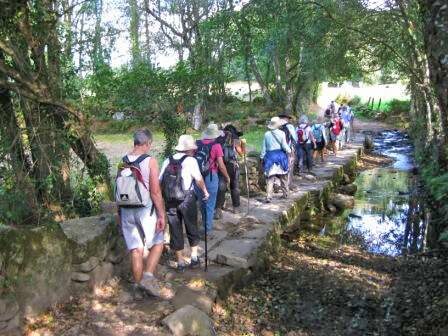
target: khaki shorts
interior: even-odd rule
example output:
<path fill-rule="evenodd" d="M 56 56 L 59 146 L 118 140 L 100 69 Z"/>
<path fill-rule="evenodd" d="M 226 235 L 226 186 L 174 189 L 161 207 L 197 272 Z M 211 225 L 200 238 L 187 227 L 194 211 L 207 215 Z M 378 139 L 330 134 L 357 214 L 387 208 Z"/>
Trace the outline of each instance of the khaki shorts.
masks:
<path fill-rule="evenodd" d="M 151 207 L 144 207 L 142 208 L 121 208 L 121 226 L 123 234 L 128 250 L 145 247 L 149 249 L 155 245 L 164 243 L 163 242 L 164 231 L 156 232 L 156 227 L 157 217 L 155 213 L 151 214 Z"/>

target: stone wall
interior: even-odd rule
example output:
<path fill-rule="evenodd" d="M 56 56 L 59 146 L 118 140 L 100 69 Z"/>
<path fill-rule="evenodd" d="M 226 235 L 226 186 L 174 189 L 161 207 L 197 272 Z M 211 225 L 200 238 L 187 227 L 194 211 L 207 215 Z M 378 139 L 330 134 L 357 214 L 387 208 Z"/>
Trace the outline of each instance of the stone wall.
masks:
<path fill-rule="evenodd" d="M 105 215 L 71 220 L 49 226 L 29 229 L 17 229 L 13 228 L 0 232 L 0 335 L 9 332 L 14 332 L 24 317 L 37 315 L 51 306 L 67 299 L 70 295 L 77 294 L 81 291 L 93 290 L 99 284 L 108 279 L 121 270 L 120 266 L 124 259 L 126 251 L 119 236 L 117 226 L 112 215 Z"/>
<path fill-rule="evenodd" d="M 255 152 L 250 152 L 246 160 L 247 168 L 248 182 L 246 179 L 246 171 L 243 159 L 240 162 L 240 188 L 242 196 L 247 197 L 247 184 L 249 184 L 250 195 L 255 196 L 263 190 L 265 182 L 263 175 L 260 171 L 260 166 L 259 153 Z"/>

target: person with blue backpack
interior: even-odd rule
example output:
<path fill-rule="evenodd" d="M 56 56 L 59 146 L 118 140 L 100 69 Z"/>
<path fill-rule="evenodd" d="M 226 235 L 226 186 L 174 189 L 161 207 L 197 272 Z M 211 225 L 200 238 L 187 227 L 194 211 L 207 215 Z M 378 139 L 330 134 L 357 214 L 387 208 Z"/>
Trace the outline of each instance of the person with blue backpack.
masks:
<path fill-rule="evenodd" d="M 314 151 L 313 154 L 313 159 L 316 160 L 318 154 L 319 154 L 321 158 L 321 162 L 324 162 L 324 149 L 327 143 L 326 134 L 326 128 L 324 124 L 323 116 L 319 116 L 316 121 L 315 121 L 311 127 L 312 132 L 314 138 L 316 142 L 316 146 Z"/>
<path fill-rule="evenodd" d="M 213 222 L 216 203 L 219 185 L 219 178 L 218 173 L 222 174 L 224 179 L 227 184 L 230 184 L 230 178 L 223 159 L 224 155 L 222 147 L 217 141 L 217 138 L 223 135 L 223 131 L 219 130 L 218 125 L 214 123 L 210 123 L 202 134 L 202 139 L 196 142 L 197 148 L 196 154 L 195 156 L 199 165 L 200 170 L 204 178 L 205 184 L 209 194 L 209 198 L 205 201 L 202 202 L 201 213 L 205 231 L 209 234 L 213 228 Z"/>

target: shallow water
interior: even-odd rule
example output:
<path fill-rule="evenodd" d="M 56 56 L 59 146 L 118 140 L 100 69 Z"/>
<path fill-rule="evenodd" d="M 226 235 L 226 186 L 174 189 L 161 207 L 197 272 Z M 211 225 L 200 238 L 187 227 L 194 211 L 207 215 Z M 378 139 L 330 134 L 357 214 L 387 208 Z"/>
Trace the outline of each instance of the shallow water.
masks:
<path fill-rule="evenodd" d="M 355 243 L 370 252 L 375 253 L 395 256 L 405 253 L 413 253 L 423 249 L 425 244 L 424 238 L 426 229 L 424 212 L 419 200 L 419 191 L 418 180 L 412 171 L 414 167 L 413 148 L 407 135 L 396 131 L 386 131 L 374 139 L 376 152 L 390 157 L 395 160 L 390 166 L 367 170 L 360 173 L 354 183 L 359 187 L 355 197 L 355 207 L 344 212 L 340 217 L 331 219 L 327 218 L 320 221 L 323 225 L 320 234 L 329 235 L 339 240 L 343 243 Z"/>

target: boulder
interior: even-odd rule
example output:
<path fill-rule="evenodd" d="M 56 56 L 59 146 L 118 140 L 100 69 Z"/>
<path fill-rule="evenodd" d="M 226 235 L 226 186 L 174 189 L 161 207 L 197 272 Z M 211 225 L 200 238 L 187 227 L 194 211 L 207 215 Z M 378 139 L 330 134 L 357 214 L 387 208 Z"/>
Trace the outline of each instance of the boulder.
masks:
<path fill-rule="evenodd" d="M 40 313 L 52 305 L 69 297 L 70 293 L 70 280 L 72 268 L 71 253 L 71 248 L 70 244 L 59 227 L 54 224 L 42 227 L 34 228 L 23 228 L 3 230 L 0 235 L 0 255 L 7 261 L 3 268 L 5 279 L 14 279 L 12 289 L 15 293 L 17 302 L 24 316 L 32 316 Z"/>
<path fill-rule="evenodd" d="M 364 141 L 364 148 L 365 148 L 367 152 L 372 151 L 374 148 L 374 143 L 372 137 L 370 135 L 366 135 Z"/>
<path fill-rule="evenodd" d="M 333 204 L 329 203 L 328 202 L 327 207 L 328 211 L 333 214 L 335 214 L 337 211 L 337 209 Z"/>
<path fill-rule="evenodd" d="M 109 280 L 113 277 L 114 272 L 114 268 L 112 264 L 108 262 L 104 262 L 94 269 L 90 274 L 90 286 L 93 288 L 100 285 L 105 282 Z"/>
<path fill-rule="evenodd" d="M 340 186 L 339 191 L 344 194 L 354 196 L 357 190 L 357 186 L 354 184 L 348 184 L 346 185 Z"/>
<path fill-rule="evenodd" d="M 90 275 L 85 273 L 79 272 L 73 272 L 71 276 L 71 280 L 78 282 L 86 282 L 90 280 Z"/>
<path fill-rule="evenodd" d="M 217 335 L 213 327 L 213 323 L 211 319 L 203 312 L 197 308 L 191 305 L 186 305 L 168 316 L 164 319 L 162 321 L 163 324 L 168 327 L 172 334 L 176 336 L 192 335 L 205 336 Z"/>
<path fill-rule="evenodd" d="M 176 295 L 172 302 L 175 308 L 178 309 L 184 307 L 182 306 L 191 305 L 199 309 L 208 314 L 210 313 L 217 293 L 208 293 L 204 291 L 200 291 L 191 289 L 187 287 L 182 287 L 176 290 Z"/>
<path fill-rule="evenodd" d="M 90 257 L 89 260 L 81 264 L 75 265 L 74 266 L 75 270 L 79 272 L 88 273 L 90 272 L 97 267 L 100 262 L 99 258 L 95 257 Z"/>
<path fill-rule="evenodd" d="M 354 198 L 355 197 L 337 193 L 334 193 L 330 195 L 328 203 L 333 205 L 339 210 L 343 210 L 349 208 L 353 208 L 354 206 Z"/>
<path fill-rule="evenodd" d="M 1 335 L 10 336 L 17 336 L 22 334 L 20 331 L 20 316 L 17 314 L 11 319 L 7 321 L 0 321 L 0 333 Z"/>

